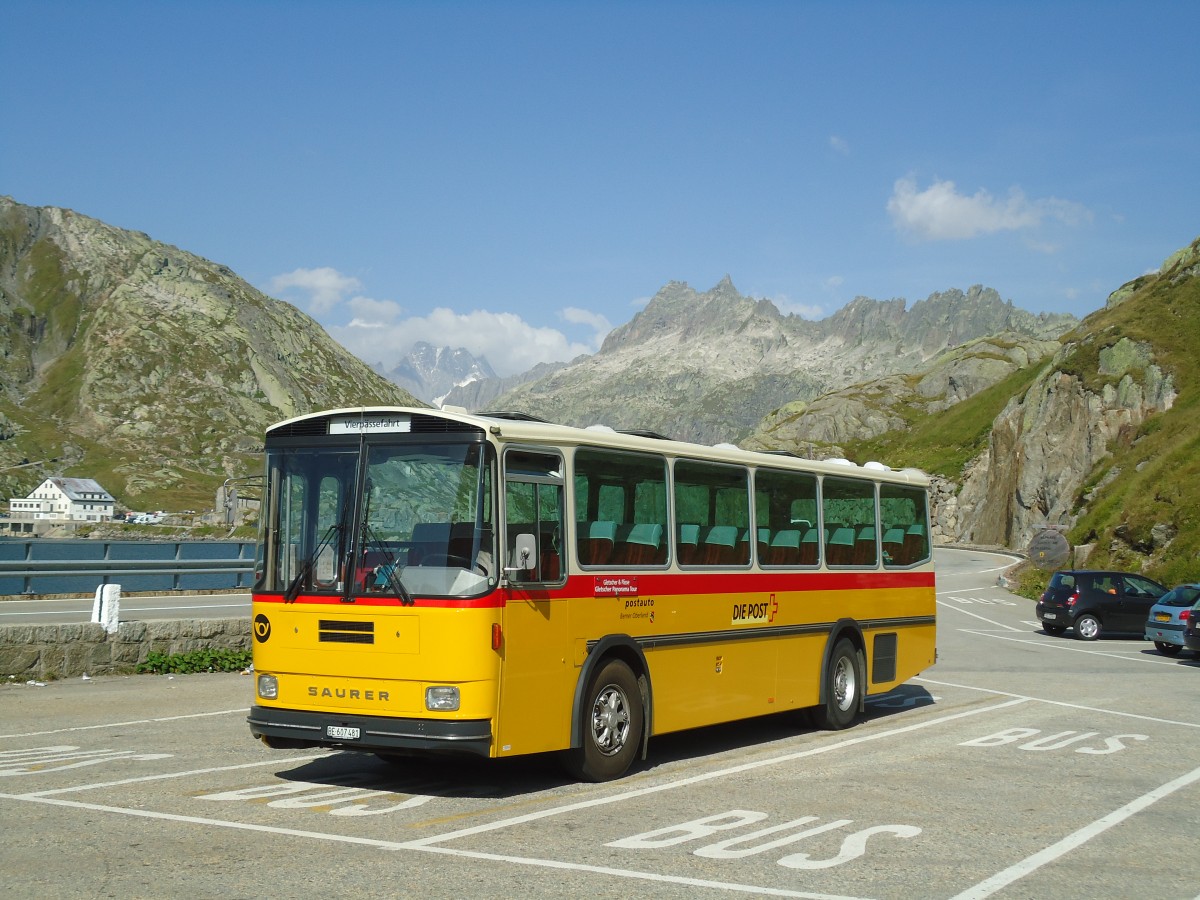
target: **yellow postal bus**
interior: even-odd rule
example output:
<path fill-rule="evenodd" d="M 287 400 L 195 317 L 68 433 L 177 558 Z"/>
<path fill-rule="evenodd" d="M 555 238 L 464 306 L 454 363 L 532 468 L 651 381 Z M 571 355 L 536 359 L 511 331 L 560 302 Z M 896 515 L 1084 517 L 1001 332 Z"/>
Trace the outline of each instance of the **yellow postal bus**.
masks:
<path fill-rule="evenodd" d="M 846 728 L 871 694 L 885 693 L 934 663 L 936 629 L 927 478 L 920 472 L 676 442 L 656 435 L 559 426 L 516 414 L 398 408 L 332 410 L 283 421 L 266 434 L 266 482 L 252 615 L 256 700 L 248 719 L 251 732 L 273 748 L 322 746 L 394 756 L 453 752 L 495 757 L 560 750 L 574 775 L 594 781 L 619 777 L 647 747 L 650 736 L 782 711 L 810 708 L 819 727 Z"/>

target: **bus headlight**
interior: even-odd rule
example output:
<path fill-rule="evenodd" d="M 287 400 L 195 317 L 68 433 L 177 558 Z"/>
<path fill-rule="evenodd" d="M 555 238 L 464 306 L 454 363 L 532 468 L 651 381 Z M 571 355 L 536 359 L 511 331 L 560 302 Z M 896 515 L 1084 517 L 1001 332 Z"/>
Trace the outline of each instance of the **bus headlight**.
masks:
<path fill-rule="evenodd" d="M 451 686 L 434 686 L 425 688 L 425 700 L 427 709 L 431 711 L 457 711 L 460 706 L 459 688 Z"/>
<path fill-rule="evenodd" d="M 258 674 L 257 679 L 257 693 L 260 698 L 270 700 L 278 699 L 278 682 L 276 676 L 268 674 Z"/>

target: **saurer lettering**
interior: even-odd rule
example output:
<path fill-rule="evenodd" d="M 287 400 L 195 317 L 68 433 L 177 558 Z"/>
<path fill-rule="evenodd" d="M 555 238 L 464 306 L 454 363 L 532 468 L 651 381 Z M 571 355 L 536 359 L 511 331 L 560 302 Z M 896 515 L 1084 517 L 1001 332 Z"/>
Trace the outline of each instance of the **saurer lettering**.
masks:
<path fill-rule="evenodd" d="M 307 690 L 309 697 L 316 697 L 385 702 L 389 701 L 389 692 L 385 691 L 351 689 L 339 688 L 319 688 L 310 685 Z"/>

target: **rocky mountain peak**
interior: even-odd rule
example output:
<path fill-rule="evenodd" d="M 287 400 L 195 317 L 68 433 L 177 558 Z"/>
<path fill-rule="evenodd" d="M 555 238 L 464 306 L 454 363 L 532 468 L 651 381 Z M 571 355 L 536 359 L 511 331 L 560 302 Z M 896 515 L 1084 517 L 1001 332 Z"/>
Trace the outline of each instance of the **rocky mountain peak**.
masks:
<path fill-rule="evenodd" d="M 413 345 L 408 354 L 386 375 L 389 379 L 414 395 L 427 402 L 438 404 L 453 390 L 465 388 L 475 382 L 484 381 L 497 377 L 486 358 L 476 357 L 464 348 L 436 347 L 422 340 Z"/>
<path fill-rule="evenodd" d="M 779 310 L 768 300 L 757 300 L 741 295 L 727 274 L 718 284 L 708 291 L 698 292 L 685 282 L 672 281 L 663 286 L 647 304 L 631 321 L 610 331 L 599 353 L 608 354 L 616 352 L 623 347 L 664 340 L 679 342 L 701 340 L 744 328 L 749 320 L 757 316 L 780 318 Z"/>
<path fill-rule="evenodd" d="M 1052 325 L 1003 301 L 994 290 L 982 288 L 938 293 L 908 309 L 905 300 L 876 301 L 862 296 L 820 323 L 781 314 L 771 301 L 742 296 L 727 276 L 710 291 L 698 292 L 683 281 L 667 283 L 631 321 L 611 332 L 598 354 L 576 360 L 544 378 L 525 382 L 493 402 L 497 405 L 572 424 L 587 425 L 599 422 L 622 428 L 648 428 L 670 436 L 704 442 L 737 441 L 772 411 L 871 378 L 912 371 L 948 348 L 984 336 L 1006 332 L 1039 339 Z M 1061 322 L 1062 331 L 1076 322 L 1071 316 Z"/>

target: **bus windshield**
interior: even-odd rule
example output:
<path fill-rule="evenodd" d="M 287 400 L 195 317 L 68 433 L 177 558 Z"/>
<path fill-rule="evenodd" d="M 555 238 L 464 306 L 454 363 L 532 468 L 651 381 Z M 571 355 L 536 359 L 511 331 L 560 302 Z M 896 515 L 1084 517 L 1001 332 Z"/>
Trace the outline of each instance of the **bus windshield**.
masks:
<path fill-rule="evenodd" d="M 341 447 L 268 449 L 267 478 L 258 591 L 283 592 L 287 601 L 301 594 L 334 594 L 350 599 L 365 595 L 392 597 L 409 604 L 414 596 L 475 597 L 496 585 L 491 463 L 485 463 L 484 445 L 477 443 L 419 444 L 367 443 Z"/>

